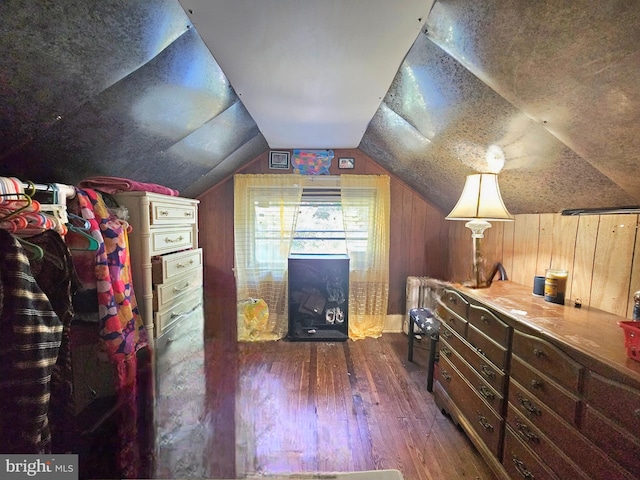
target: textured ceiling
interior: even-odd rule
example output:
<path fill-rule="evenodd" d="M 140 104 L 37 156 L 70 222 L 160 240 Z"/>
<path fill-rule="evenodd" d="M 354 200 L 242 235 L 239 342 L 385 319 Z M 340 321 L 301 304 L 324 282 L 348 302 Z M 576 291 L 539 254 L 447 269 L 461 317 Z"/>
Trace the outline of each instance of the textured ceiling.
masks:
<path fill-rule="evenodd" d="M 231 82 L 271 148 L 357 148 L 372 117 L 378 108 L 398 68 L 422 27 L 433 0 L 255 0 L 179 0 L 198 32 Z"/>
<path fill-rule="evenodd" d="M 553 212 L 568 209 L 640 205 L 640 10 L 636 1 L 606 1 L 452 0 L 436 1 L 366 131 L 358 148 L 402 179 L 446 213 L 455 205 L 467 174 L 496 168 L 485 159 L 505 158 L 499 180 L 505 203 L 512 213 Z M 46 1 L 6 0 L 0 3 L 0 153 L 0 175 L 74 184 L 91 175 L 112 175 L 167 185 L 194 197 L 270 148 L 259 127 L 177 0 Z M 326 32 L 329 37 L 344 34 L 343 30 Z M 287 43 L 270 48 L 288 49 Z"/>

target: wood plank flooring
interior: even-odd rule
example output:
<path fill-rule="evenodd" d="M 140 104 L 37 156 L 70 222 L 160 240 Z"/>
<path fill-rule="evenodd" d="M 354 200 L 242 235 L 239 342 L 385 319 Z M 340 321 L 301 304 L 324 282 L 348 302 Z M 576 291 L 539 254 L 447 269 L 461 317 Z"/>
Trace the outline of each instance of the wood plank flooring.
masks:
<path fill-rule="evenodd" d="M 252 476 L 391 469 L 401 470 L 405 480 L 450 479 L 495 479 L 494 475 L 462 431 L 438 411 L 431 393 L 426 391 L 426 370 L 428 351 L 419 348 L 415 351 L 413 364 L 407 361 L 406 335 L 388 333 L 379 338 L 334 343 L 285 341 L 235 344 L 224 339 L 211 339 L 206 342 L 205 361 L 207 388 L 205 427 L 209 433 L 207 451 L 211 452 L 204 468 L 208 478 L 244 478 Z"/>

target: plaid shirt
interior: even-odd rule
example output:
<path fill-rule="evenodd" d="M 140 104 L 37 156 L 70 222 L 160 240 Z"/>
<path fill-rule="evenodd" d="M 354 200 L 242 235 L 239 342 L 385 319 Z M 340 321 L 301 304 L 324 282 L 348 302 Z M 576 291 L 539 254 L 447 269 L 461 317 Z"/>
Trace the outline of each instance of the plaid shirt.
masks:
<path fill-rule="evenodd" d="M 48 419 L 51 374 L 57 359 L 64 326 L 54 311 L 48 298 L 41 290 L 32 274 L 29 260 L 18 240 L 4 230 L 0 230 L 0 426 L 0 450 L 4 453 L 40 454 L 50 452 L 51 438 Z"/>

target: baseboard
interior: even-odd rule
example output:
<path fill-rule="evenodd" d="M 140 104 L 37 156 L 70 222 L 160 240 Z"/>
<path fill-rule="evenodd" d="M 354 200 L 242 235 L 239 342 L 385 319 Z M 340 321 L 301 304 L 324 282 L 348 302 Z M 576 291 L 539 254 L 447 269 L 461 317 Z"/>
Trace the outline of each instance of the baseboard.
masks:
<path fill-rule="evenodd" d="M 401 333 L 404 331 L 403 326 L 405 315 L 396 314 L 394 315 L 387 315 L 385 322 L 383 333 Z"/>

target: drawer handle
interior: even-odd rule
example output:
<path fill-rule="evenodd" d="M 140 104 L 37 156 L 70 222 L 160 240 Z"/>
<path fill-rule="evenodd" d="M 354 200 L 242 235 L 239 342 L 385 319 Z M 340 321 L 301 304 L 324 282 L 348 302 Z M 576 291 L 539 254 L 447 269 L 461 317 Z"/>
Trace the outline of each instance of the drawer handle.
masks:
<path fill-rule="evenodd" d="M 450 295 L 449 298 L 449 302 L 453 304 L 456 304 L 457 303 L 457 299 L 454 296 Z"/>
<path fill-rule="evenodd" d="M 167 216 L 169 215 L 169 211 L 165 210 L 160 210 L 159 213 L 159 215 L 163 216 Z"/>
<path fill-rule="evenodd" d="M 484 385 L 479 385 L 478 388 L 479 393 L 486 399 L 489 400 L 494 400 L 495 396 L 491 391 L 491 390 Z"/>
<path fill-rule="evenodd" d="M 176 266 L 178 268 L 184 268 L 188 266 L 182 263 L 177 263 Z M 191 265 L 195 262 L 194 261 L 192 258 L 189 262 L 189 265 Z"/>
<path fill-rule="evenodd" d="M 541 410 L 536 406 L 528 399 L 523 397 L 519 394 L 517 395 L 519 403 L 531 414 L 538 415 L 536 416 L 541 416 L 542 414 Z"/>
<path fill-rule="evenodd" d="M 494 427 L 489 422 L 486 417 L 485 418 L 482 414 L 478 413 L 477 416 L 478 421 L 485 430 L 488 430 L 493 431 Z"/>
<path fill-rule="evenodd" d="M 444 337 L 448 339 L 451 338 L 452 334 L 447 330 L 443 330 L 442 335 Z"/>
<path fill-rule="evenodd" d="M 536 379 L 532 379 L 531 382 L 531 387 L 534 389 L 542 389 L 544 384 L 542 381 Z"/>
<path fill-rule="evenodd" d="M 525 464 L 514 455 L 513 458 L 513 463 L 516 469 L 521 476 L 526 479 L 531 479 L 533 480 L 535 478 L 533 474 L 526 468 Z"/>
<path fill-rule="evenodd" d="M 441 374 L 444 379 L 448 381 L 452 380 L 451 379 L 451 377 L 446 370 L 441 370 Z"/>
<path fill-rule="evenodd" d="M 448 320 L 451 323 L 455 323 L 455 320 L 457 320 L 453 317 L 449 317 Z"/>
<path fill-rule="evenodd" d="M 494 379 L 496 375 L 496 374 L 488 365 L 484 364 L 482 364 L 480 368 L 481 368 L 481 373 L 487 377 L 487 378 Z"/>
<path fill-rule="evenodd" d="M 452 352 L 451 351 L 450 349 L 446 347 L 442 347 L 439 351 L 448 357 L 450 357 Z"/>
<path fill-rule="evenodd" d="M 480 319 L 483 323 L 488 324 L 489 324 L 489 318 L 484 315 L 481 315 Z"/>
<path fill-rule="evenodd" d="M 535 347 L 533 351 L 534 354 L 537 358 L 541 358 L 545 356 L 546 355 L 544 351 L 540 349 L 536 348 Z"/>
<path fill-rule="evenodd" d="M 516 425 L 518 433 L 527 441 L 535 443 L 539 443 L 539 438 L 536 434 L 531 431 L 529 427 L 521 422 L 516 418 Z"/>
<path fill-rule="evenodd" d="M 170 317 L 172 320 L 185 315 L 188 314 L 203 305 L 201 301 L 191 308 L 180 313 L 172 313 Z"/>
<path fill-rule="evenodd" d="M 184 212 L 184 214 L 186 217 L 191 217 L 195 214 L 193 213 L 195 212 L 188 211 Z"/>
<path fill-rule="evenodd" d="M 188 281 L 185 286 L 181 288 L 174 287 L 173 292 L 176 293 L 183 291 L 189 288 L 190 284 Z"/>
<path fill-rule="evenodd" d="M 173 239 L 169 237 L 165 237 L 165 243 L 170 243 L 181 242 L 185 239 L 184 238 L 182 235 L 177 238 L 178 239 Z"/>

